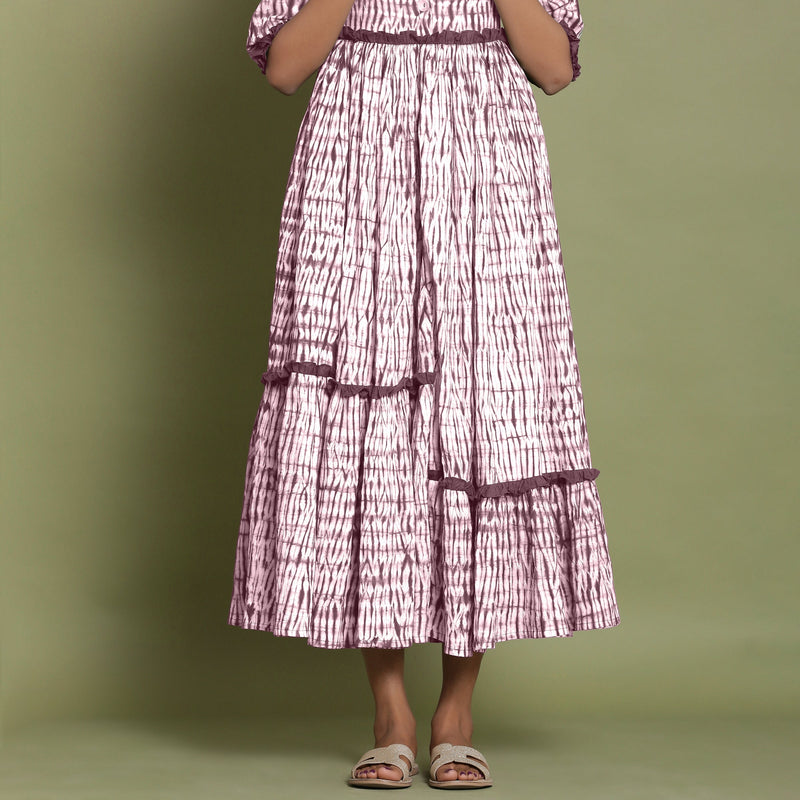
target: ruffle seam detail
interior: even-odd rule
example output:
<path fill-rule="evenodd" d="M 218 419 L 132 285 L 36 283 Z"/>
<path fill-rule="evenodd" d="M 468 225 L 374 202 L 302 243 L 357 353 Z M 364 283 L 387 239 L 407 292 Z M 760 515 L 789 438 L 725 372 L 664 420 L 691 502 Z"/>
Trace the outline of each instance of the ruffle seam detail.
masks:
<path fill-rule="evenodd" d="M 439 481 L 442 488 L 463 491 L 472 499 L 498 497 L 504 495 L 517 495 L 534 488 L 543 487 L 559 483 L 564 484 L 573 484 L 583 481 L 596 479 L 599 474 L 599 470 L 595 468 L 581 468 L 552 472 L 513 481 L 505 481 L 477 486 L 472 482 L 453 477 L 444 477 L 442 470 L 428 470 L 428 480 Z"/>
<path fill-rule="evenodd" d="M 573 73 L 572 81 L 575 81 L 581 72 L 581 67 L 578 61 L 578 53 L 580 40 L 572 28 L 563 20 L 559 20 L 559 23 L 565 31 L 569 39 L 571 57 L 572 61 Z"/>
<path fill-rule="evenodd" d="M 288 20 L 282 19 L 265 30 L 259 31 L 252 23 L 248 38 L 247 51 L 252 60 L 256 62 L 262 74 L 266 74 L 267 57 L 266 53 L 278 31 Z"/>
<path fill-rule="evenodd" d="M 347 397 L 357 395 L 364 397 L 377 398 L 389 396 L 406 389 L 414 393 L 419 385 L 433 383 L 437 373 L 432 371 L 422 371 L 403 378 L 395 384 L 389 385 L 363 384 L 349 384 L 341 383 L 335 378 L 333 366 L 311 362 L 290 361 L 280 367 L 272 368 L 261 375 L 261 382 L 265 385 L 270 382 L 286 382 L 292 372 L 314 375 L 328 378 L 325 389 L 329 395 L 338 388 L 342 396 Z"/>
<path fill-rule="evenodd" d="M 394 32 L 366 29 L 355 29 L 345 25 L 337 38 L 349 40 L 391 44 L 466 44 L 481 43 L 499 40 L 508 40 L 503 28 L 492 28 L 456 30 L 448 29 L 425 33 L 408 30 Z"/>

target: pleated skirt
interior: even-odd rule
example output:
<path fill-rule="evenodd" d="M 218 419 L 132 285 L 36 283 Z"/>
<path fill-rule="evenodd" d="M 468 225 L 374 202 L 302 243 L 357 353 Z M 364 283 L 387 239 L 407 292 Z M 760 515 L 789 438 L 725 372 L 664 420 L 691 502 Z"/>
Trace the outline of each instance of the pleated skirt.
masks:
<path fill-rule="evenodd" d="M 341 38 L 321 67 L 296 142 L 282 211 L 263 395 L 251 433 L 228 624 L 306 639 L 311 646 L 399 648 L 422 642 L 441 642 L 445 653 L 467 657 L 507 640 L 572 635 L 575 630 L 612 627 L 620 623 L 605 525 L 589 448 L 572 321 L 543 131 L 527 79 L 503 38 L 449 44 L 360 41 Z"/>

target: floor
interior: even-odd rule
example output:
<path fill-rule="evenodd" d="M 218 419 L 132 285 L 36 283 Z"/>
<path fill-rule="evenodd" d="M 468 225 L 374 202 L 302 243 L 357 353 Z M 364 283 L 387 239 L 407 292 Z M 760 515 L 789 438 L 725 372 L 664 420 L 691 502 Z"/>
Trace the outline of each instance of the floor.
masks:
<path fill-rule="evenodd" d="M 86 720 L 32 725 L 7 737 L 0 754 L 0 796 L 5 800 L 112 800 L 121 799 L 174 800 L 363 797 L 368 790 L 348 787 L 344 780 L 353 761 L 370 746 L 370 716 L 349 719 L 261 720 L 244 719 Z M 789 718 L 642 718 L 536 717 L 526 729 L 490 728 L 476 719 L 482 733 L 472 741 L 488 758 L 496 784 L 481 797 L 616 800 L 795 800 L 800 797 L 800 720 Z M 425 783 L 428 743 L 426 730 L 417 754 L 421 772 L 406 793 L 416 796 L 437 792 Z"/>

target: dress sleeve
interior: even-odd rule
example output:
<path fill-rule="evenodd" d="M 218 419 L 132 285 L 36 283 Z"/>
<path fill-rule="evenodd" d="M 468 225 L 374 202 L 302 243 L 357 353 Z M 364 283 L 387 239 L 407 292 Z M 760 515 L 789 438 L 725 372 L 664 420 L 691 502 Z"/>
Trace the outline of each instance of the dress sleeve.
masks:
<path fill-rule="evenodd" d="M 258 65 L 262 73 L 266 73 L 267 51 L 274 37 L 279 29 L 304 6 L 307 0 L 260 0 L 250 22 L 246 44 L 246 48 L 249 55 Z"/>
<path fill-rule="evenodd" d="M 571 51 L 573 70 L 573 82 L 580 75 L 581 69 L 578 59 L 578 50 L 582 31 L 584 26 L 578 0 L 538 0 L 545 9 L 564 29 L 569 39 Z"/>

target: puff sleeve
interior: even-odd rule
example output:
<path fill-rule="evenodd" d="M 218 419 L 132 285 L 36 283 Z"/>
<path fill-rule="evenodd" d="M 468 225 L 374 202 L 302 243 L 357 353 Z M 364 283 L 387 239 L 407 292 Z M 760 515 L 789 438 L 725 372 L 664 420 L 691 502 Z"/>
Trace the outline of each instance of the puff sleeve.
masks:
<path fill-rule="evenodd" d="M 578 59 L 578 52 L 581 34 L 584 26 L 578 0 L 538 0 L 545 9 L 564 29 L 569 39 L 573 66 L 573 81 L 580 75 L 581 69 Z"/>
<path fill-rule="evenodd" d="M 306 4 L 307 0 L 261 0 L 251 18 L 246 43 L 246 49 L 249 55 L 258 65 L 262 73 L 266 73 L 267 51 L 278 30 Z"/>

